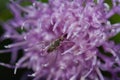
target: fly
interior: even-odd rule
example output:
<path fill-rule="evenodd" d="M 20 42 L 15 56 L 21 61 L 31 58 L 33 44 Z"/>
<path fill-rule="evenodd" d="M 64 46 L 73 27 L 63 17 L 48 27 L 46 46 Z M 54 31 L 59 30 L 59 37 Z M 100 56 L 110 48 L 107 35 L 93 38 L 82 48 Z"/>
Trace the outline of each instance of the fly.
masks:
<path fill-rule="evenodd" d="M 47 50 L 48 54 L 49 53 L 55 50 L 57 50 L 55 49 L 59 47 L 61 42 L 64 41 L 64 40 L 67 36 L 67 34 L 62 35 L 60 38 L 59 38 L 51 43 Z"/>

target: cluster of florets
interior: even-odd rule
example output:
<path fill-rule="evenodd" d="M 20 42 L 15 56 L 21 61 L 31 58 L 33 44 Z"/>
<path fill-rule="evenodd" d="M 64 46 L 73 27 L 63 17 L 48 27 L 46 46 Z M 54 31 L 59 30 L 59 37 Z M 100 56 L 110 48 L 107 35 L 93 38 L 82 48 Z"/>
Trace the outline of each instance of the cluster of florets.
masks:
<path fill-rule="evenodd" d="M 24 56 L 16 63 L 16 67 L 15 71 L 16 73 L 17 68 L 21 68 L 25 67 L 30 68 L 35 72 L 30 76 L 35 76 L 35 80 L 39 80 L 42 77 L 47 77 L 47 80 L 82 80 L 107 80 L 107 78 L 102 76 L 101 71 L 108 71 L 112 74 L 112 78 L 116 80 L 120 78 L 117 76 L 117 72 L 120 71 L 120 62 L 119 57 L 120 59 L 120 54 L 119 50 L 120 46 L 119 44 L 114 44 L 114 42 L 109 40 L 112 37 L 119 33 L 120 29 L 120 23 L 112 24 L 110 23 L 109 19 L 112 15 L 116 14 L 120 14 L 120 7 L 119 0 L 113 0 L 113 5 L 112 9 L 110 9 L 108 4 L 103 1 L 105 0 L 96 0 L 96 2 L 93 0 L 49 0 L 48 3 L 43 3 L 38 1 L 32 0 L 30 1 L 34 4 L 27 6 L 23 7 L 19 5 L 19 0 L 15 2 L 13 0 L 9 5 L 10 8 L 14 15 L 14 18 L 10 20 L 4 24 L 4 28 L 6 32 L 3 37 L 6 38 L 11 38 L 16 41 L 14 43 L 4 47 L 9 48 L 10 48 L 10 51 L 14 52 L 22 48 L 24 51 Z M 21 34 L 16 31 L 16 29 L 19 29 L 24 30 Z M 106 56 L 110 54 L 111 55 L 110 57 Z M 116 63 L 119 66 L 115 66 Z"/>

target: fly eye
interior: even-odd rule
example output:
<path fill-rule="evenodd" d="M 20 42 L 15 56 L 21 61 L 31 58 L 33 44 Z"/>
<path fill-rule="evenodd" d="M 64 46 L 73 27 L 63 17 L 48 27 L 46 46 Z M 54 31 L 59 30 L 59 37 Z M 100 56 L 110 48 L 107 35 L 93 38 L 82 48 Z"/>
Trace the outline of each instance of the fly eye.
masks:
<path fill-rule="evenodd" d="M 63 35 L 58 39 L 61 41 L 62 41 L 67 37 L 67 33 Z"/>
<path fill-rule="evenodd" d="M 63 35 L 63 38 L 66 38 L 67 37 L 67 33 Z"/>

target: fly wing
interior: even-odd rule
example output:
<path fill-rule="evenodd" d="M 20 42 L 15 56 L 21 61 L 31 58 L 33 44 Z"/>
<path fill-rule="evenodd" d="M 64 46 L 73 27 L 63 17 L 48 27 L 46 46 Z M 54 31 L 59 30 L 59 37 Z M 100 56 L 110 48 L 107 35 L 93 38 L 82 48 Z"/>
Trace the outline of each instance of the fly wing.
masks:
<path fill-rule="evenodd" d="M 50 65 L 48 66 L 53 65 L 57 62 L 56 61 L 58 55 L 58 51 L 56 50 L 52 52 L 50 53 L 52 54 L 49 54 L 46 56 L 47 62 L 50 62 L 46 64 Z"/>

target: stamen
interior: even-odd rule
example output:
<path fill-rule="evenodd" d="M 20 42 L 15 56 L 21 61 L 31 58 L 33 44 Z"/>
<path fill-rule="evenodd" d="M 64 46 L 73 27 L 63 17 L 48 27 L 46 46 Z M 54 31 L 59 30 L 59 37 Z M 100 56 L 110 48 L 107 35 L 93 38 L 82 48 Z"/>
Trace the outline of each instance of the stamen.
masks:
<path fill-rule="evenodd" d="M 55 30 L 58 26 L 58 25 L 60 22 L 60 20 L 58 20 L 53 27 L 53 31 L 55 31 Z"/>
<path fill-rule="evenodd" d="M 32 73 L 34 74 L 29 74 L 28 77 L 35 77 L 36 75 L 36 73 Z"/>
<path fill-rule="evenodd" d="M 87 76 L 91 75 L 90 74 L 93 70 L 93 68 L 89 68 L 91 69 L 84 75 L 84 79 L 88 77 Z"/>
<path fill-rule="evenodd" d="M 69 79 L 72 80 L 76 80 L 76 75 L 74 75 Z"/>
<path fill-rule="evenodd" d="M 20 65 L 24 65 L 21 63 L 23 63 L 27 60 L 29 59 L 30 55 L 28 55 L 22 58 L 17 62 L 14 70 L 14 74 L 16 74 L 17 70 L 20 66 Z"/>
<path fill-rule="evenodd" d="M 15 68 L 15 66 L 12 66 L 12 65 L 0 62 L 0 65 L 8 68 Z"/>
<path fill-rule="evenodd" d="M 41 66 L 46 67 L 50 64 L 48 63 L 44 64 Z"/>
<path fill-rule="evenodd" d="M 5 50 L 0 50 L 0 54 L 5 53 L 11 52 L 11 50 L 9 49 Z"/>
<path fill-rule="evenodd" d="M 12 0 L 9 1 L 12 3 L 21 10 L 27 13 L 31 12 L 30 11 L 29 9 L 26 9 L 16 3 Z"/>
<path fill-rule="evenodd" d="M 21 30 L 23 30 L 25 25 L 27 22 L 26 20 L 25 23 L 24 21 L 21 27 Z"/>
<path fill-rule="evenodd" d="M 104 80 L 104 79 L 99 69 L 97 68 L 96 67 L 96 72 L 97 72 L 100 79 L 100 80 Z"/>
<path fill-rule="evenodd" d="M 48 75 L 50 76 L 47 77 L 47 80 L 51 80 L 52 78 L 52 73 Z"/>
<path fill-rule="evenodd" d="M 28 43 L 24 41 L 25 42 L 20 42 L 12 44 L 5 46 L 3 47 L 8 48 L 17 47 L 22 46 Z"/>
<path fill-rule="evenodd" d="M 72 46 L 72 47 L 62 53 L 61 55 L 63 55 L 67 53 L 72 51 L 72 50 L 76 48 L 76 46 Z"/>
<path fill-rule="evenodd" d="M 23 36 L 21 35 L 7 35 L 7 34 L 2 37 L 6 38 L 10 38 L 17 39 L 15 38 L 19 39 L 23 39 Z"/>
<path fill-rule="evenodd" d="M 39 43 L 37 43 L 32 46 L 27 48 L 28 49 L 24 49 L 24 51 L 27 51 L 25 52 L 32 50 L 40 50 L 38 51 L 43 50 L 45 50 L 45 43 L 43 42 Z"/>
<path fill-rule="evenodd" d="M 68 20 L 65 24 L 63 29 L 63 33 L 65 33 L 67 29 L 67 25 L 69 22 Z"/>
<path fill-rule="evenodd" d="M 17 73 L 18 65 L 17 63 L 14 70 L 14 74 L 16 74 Z"/>
<path fill-rule="evenodd" d="M 30 23 L 35 23 L 37 22 L 33 19 L 29 19 L 31 20 L 27 20 L 22 23 L 21 30 L 25 29 L 24 28 L 25 24 Z"/>
<path fill-rule="evenodd" d="M 54 25 L 53 18 L 53 16 L 51 16 L 50 24 L 51 23 L 53 25 Z"/>
<path fill-rule="evenodd" d="M 72 33 L 73 32 L 69 32 L 67 36 L 67 39 L 69 39 Z"/>
<path fill-rule="evenodd" d="M 93 53 L 89 55 L 89 54 L 88 52 L 88 57 L 84 59 L 86 60 L 86 61 L 92 58 L 94 58 L 95 61 L 96 59 L 95 58 L 95 54 Z"/>
<path fill-rule="evenodd" d="M 74 23 L 70 25 L 68 34 L 67 39 L 71 36 L 73 31 L 75 27 L 75 26 L 79 23 L 75 22 Z"/>

